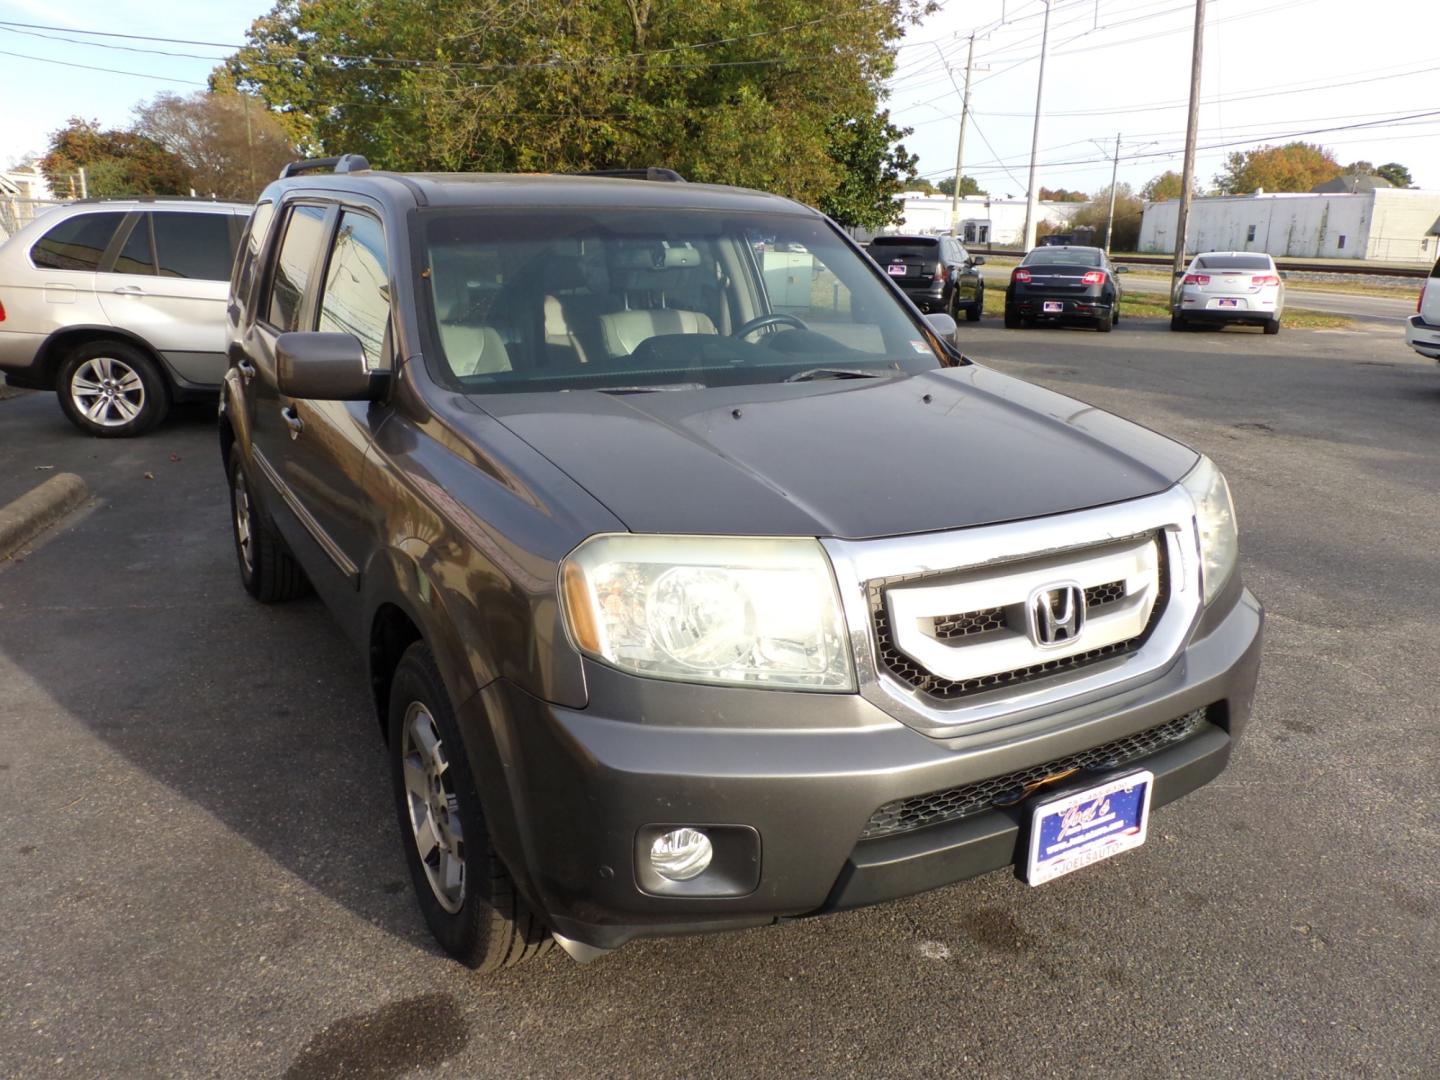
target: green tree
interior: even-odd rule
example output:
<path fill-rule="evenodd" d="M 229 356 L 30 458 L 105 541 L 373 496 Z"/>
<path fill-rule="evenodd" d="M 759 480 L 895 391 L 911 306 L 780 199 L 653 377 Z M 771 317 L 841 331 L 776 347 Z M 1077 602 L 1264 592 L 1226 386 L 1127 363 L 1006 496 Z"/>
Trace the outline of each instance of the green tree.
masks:
<path fill-rule="evenodd" d="M 1392 162 L 1380 166 L 1374 170 L 1376 174 L 1388 180 L 1395 186 L 1401 188 L 1414 187 L 1414 181 L 1410 169 L 1397 162 Z"/>
<path fill-rule="evenodd" d="M 178 157 L 154 140 L 133 132 L 101 128 L 97 122 L 73 116 L 64 128 L 52 133 L 48 152 L 40 159 L 39 166 L 54 191 L 69 191 L 73 179 L 83 167 L 86 172 L 86 186 L 91 196 L 104 197 L 139 195 L 184 194 L 190 190 L 190 171 Z"/>
<path fill-rule="evenodd" d="M 1172 170 L 1168 170 L 1153 178 L 1144 185 L 1141 190 L 1141 196 L 1145 201 L 1157 202 L 1180 198 L 1183 191 L 1183 175 Z"/>
<path fill-rule="evenodd" d="M 377 166 L 401 169 L 569 171 L 603 167 L 665 165 L 695 180 L 758 186 L 817 205 L 829 196 L 858 206 L 853 169 L 886 189 L 901 157 L 897 148 L 873 137 L 876 129 L 899 135 L 882 113 L 885 80 L 893 71 L 895 42 L 930 6 L 927 0 L 841 0 L 704 0 L 538 0 L 503 4 L 490 0 L 281 0 L 248 31 L 247 44 L 212 76 L 212 86 L 255 92 L 272 108 L 296 142 L 312 152 L 360 152 Z M 862 166 L 855 158 L 857 142 L 874 153 Z"/>
<path fill-rule="evenodd" d="M 1109 246 L 1116 251 L 1134 251 L 1138 244 L 1145 200 L 1135 194 L 1129 183 L 1120 182 L 1116 186 L 1116 193 L 1113 235 Z M 1067 232 L 1086 227 L 1094 230 L 1094 243 L 1104 247 L 1110 204 L 1110 189 L 1109 185 L 1096 193 L 1091 200 L 1077 210 Z"/>
<path fill-rule="evenodd" d="M 235 93 L 200 92 L 184 97 L 166 92 L 135 108 L 134 132 L 154 141 L 178 157 L 190 171 L 192 185 L 202 194 L 253 201 L 260 191 L 296 153 L 285 128 L 259 100 Z"/>
<path fill-rule="evenodd" d="M 896 142 L 912 129 L 898 129 L 890 123 L 887 111 L 833 123 L 829 133 L 828 155 L 841 167 L 839 184 L 819 200 L 819 208 L 843 226 L 876 230 L 903 217 L 903 207 L 895 198 L 914 176 L 918 158 Z"/>
<path fill-rule="evenodd" d="M 1277 192 L 1308 192 L 1314 186 L 1341 174 L 1341 167 L 1330 152 L 1319 145 L 1296 141 L 1279 146 L 1267 145 L 1256 150 L 1232 153 L 1227 157 L 1225 167 L 1215 178 L 1217 186 L 1223 194 L 1247 194 L 1260 189 Z"/>
<path fill-rule="evenodd" d="M 973 176 L 963 175 L 961 183 L 961 197 L 972 195 L 988 196 L 988 191 L 981 189 Z M 955 188 L 955 181 L 953 175 L 941 179 L 936 186 L 939 193 L 949 196 L 954 194 Z"/>

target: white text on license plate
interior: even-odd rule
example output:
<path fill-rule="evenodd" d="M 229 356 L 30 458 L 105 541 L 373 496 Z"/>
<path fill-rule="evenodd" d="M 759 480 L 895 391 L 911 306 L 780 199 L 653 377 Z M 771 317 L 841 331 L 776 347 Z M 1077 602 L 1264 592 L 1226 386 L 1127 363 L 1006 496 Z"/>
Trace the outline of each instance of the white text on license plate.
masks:
<path fill-rule="evenodd" d="M 1153 773 L 1141 771 L 1038 805 L 1032 813 L 1029 850 L 1025 878 L 1032 887 L 1144 844 L 1146 837 Z"/>
<path fill-rule="evenodd" d="M 892 264 L 887 267 L 888 274 L 892 276 L 905 276 L 907 271 L 906 265 L 901 264 Z"/>

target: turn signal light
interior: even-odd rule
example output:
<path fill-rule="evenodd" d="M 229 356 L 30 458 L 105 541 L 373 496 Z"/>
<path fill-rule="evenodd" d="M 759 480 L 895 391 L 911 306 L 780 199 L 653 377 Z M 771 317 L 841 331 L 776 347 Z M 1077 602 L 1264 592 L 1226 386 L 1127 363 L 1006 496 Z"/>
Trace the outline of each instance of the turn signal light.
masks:
<path fill-rule="evenodd" d="M 1012 272 L 1011 283 L 1029 283 L 1032 279 L 1030 272 L 1022 268 L 1017 268 Z"/>
<path fill-rule="evenodd" d="M 1186 274 L 1183 280 L 1183 284 L 1207 285 L 1210 281 L 1210 276 L 1205 274 Z"/>
<path fill-rule="evenodd" d="M 1089 271 L 1084 274 L 1081 280 L 1082 284 L 1089 285 L 1103 284 L 1106 279 L 1106 274 L 1102 271 Z"/>
<path fill-rule="evenodd" d="M 946 268 L 944 262 L 936 264 L 932 277 L 933 281 L 943 281 L 946 276 Z"/>

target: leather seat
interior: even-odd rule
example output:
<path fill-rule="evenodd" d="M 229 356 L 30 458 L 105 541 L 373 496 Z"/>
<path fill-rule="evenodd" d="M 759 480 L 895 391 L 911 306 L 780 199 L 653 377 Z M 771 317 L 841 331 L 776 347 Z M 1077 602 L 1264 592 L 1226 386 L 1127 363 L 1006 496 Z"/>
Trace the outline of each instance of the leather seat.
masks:
<path fill-rule="evenodd" d="M 628 356 L 644 341 L 655 336 L 671 334 L 717 334 L 717 329 L 709 316 L 701 312 L 667 308 L 653 309 L 634 309 L 612 312 L 599 317 L 606 352 L 612 357 Z"/>
<path fill-rule="evenodd" d="M 503 340 L 494 327 L 441 322 L 440 333 L 446 358 L 453 372 L 459 377 L 503 372 L 512 370 L 511 362 Z"/>

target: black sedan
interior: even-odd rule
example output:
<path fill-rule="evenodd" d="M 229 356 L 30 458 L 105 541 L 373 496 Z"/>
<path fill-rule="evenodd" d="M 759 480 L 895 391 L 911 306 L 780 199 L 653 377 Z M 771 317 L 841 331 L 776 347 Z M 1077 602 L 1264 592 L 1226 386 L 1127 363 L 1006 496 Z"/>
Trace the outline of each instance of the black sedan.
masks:
<path fill-rule="evenodd" d="M 1113 267 L 1102 248 L 1075 246 L 1046 246 L 1032 249 L 1013 271 L 1005 294 L 1004 324 L 1006 328 L 1015 328 L 1041 321 L 1092 323 L 1100 332 L 1109 332 L 1118 321 L 1121 292 L 1117 276 L 1127 269 Z"/>

